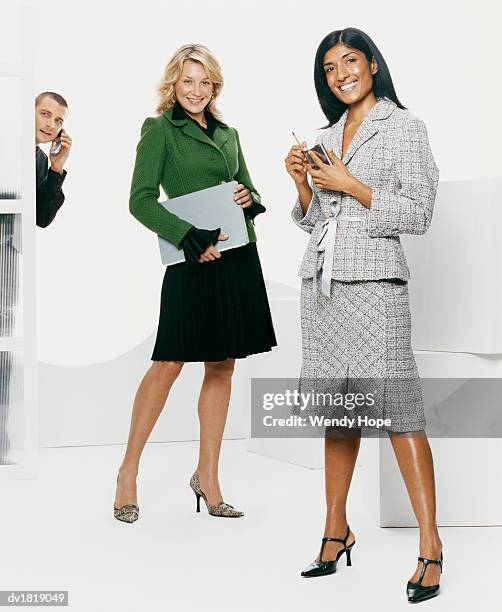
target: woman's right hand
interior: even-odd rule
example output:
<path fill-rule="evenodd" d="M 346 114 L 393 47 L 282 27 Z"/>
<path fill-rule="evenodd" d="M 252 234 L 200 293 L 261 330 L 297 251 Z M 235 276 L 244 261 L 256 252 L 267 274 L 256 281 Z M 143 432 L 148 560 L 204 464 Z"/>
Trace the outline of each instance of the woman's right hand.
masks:
<path fill-rule="evenodd" d="M 308 176 L 306 168 L 306 160 L 303 151 L 307 150 L 307 146 L 305 140 L 299 145 L 293 145 L 289 151 L 287 156 L 285 159 L 285 166 L 288 173 L 293 179 L 297 187 L 308 185 Z"/>
<path fill-rule="evenodd" d="M 216 259 L 222 257 L 220 252 L 214 245 L 210 245 L 201 253 L 199 261 L 201 263 L 212 261 Z M 224 241 L 229 239 L 229 235 L 225 234 L 220 234 L 218 237 L 218 241 Z"/>

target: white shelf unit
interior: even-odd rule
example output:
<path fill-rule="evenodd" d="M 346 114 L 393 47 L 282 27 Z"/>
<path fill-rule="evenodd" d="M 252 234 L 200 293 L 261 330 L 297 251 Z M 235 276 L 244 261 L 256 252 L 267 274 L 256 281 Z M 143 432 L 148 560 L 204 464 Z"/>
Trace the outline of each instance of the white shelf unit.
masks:
<path fill-rule="evenodd" d="M 21 443 L 17 449 L 13 448 L 12 464 L 0 465 L 0 480 L 22 478 L 36 478 L 38 463 L 38 389 L 36 343 L 36 260 L 35 209 L 34 116 L 33 62 L 34 57 L 33 40 L 33 18 L 31 6 L 21 6 L 18 11 L 17 23 L 13 23 L 8 27 L 16 28 L 21 41 L 21 56 L 18 62 L 2 62 L 0 56 L 0 79 L 11 77 L 19 78 L 21 85 L 21 130 L 20 136 L 21 166 L 21 198 L 12 200 L 0 200 L 0 214 L 21 214 L 22 268 L 19 291 L 22 303 L 21 316 L 21 334 L 13 337 L 0 336 L 0 351 L 12 352 L 16 356 L 20 356 L 21 362 L 20 370 L 22 394 L 22 403 L 15 408 L 22 411 L 22 415 L 15 415 L 21 422 L 20 435 Z"/>

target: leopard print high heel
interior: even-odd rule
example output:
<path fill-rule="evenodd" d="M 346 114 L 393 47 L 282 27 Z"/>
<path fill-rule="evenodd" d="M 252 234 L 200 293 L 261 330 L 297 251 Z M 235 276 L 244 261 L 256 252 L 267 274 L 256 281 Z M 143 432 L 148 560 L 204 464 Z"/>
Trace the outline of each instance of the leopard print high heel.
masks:
<path fill-rule="evenodd" d="M 134 504 L 127 504 L 118 508 L 114 506 L 114 517 L 118 520 L 128 523 L 132 523 L 138 520 L 139 516 L 139 507 Z M 117 474 L 117 485 L 119 476 Z"/>
<path fill-rule="evenodd" d="M 114 507 L 114 517 L 118 520 L 123 522 L 132 523 L 138 520 L 139 516 L 139 507 L 133 504 L 129 504 L 123 506 L 119 508 Z"/>
<path fill-rule="evenodd" d="M 222 501 L 217 505 L 213 505 L 209 504 L 205 495 L 200 486 L 198 475 L 196 471 L 192 476 L 190 482 L 190 486 L 195 493 L 197 505 L 196 508 L 196 512 L 200 512 L 200 498 L 202 497 L 207 507 L 209 515 L 220 517 L 235 518 L 244 516 L 243 512 L 236 510 L 233 506 Z"/>

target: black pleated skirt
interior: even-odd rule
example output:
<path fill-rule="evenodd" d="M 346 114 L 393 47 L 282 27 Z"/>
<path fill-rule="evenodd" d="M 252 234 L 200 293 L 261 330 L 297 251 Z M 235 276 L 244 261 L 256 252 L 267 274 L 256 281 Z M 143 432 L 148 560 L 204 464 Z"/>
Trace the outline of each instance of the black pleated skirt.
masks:
<path fill-rule="evenodd" d="M 152 356 L 153 361 L 182 361 L 187 362 L 220 361 L 230 358 L 243 358 L 249 355 L 269 351 L 277 345 L 264 281 L 256 244 L 250 243 L 242 247 L 223 251 L 220 258 L 210 262 L 193 264 L 180 263 L 166 268 L 162 289 L 158 332 Z"/>

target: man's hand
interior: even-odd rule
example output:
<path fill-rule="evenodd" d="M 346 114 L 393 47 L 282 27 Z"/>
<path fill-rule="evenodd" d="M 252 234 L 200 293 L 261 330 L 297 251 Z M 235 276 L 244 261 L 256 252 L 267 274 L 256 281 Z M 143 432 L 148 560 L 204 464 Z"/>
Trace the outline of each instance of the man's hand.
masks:
<path fill-rule="evenodd" d="M 61 148 L 60 152 L 56 155 L 50 154 L 49 158 L 50 158 L 51 169 L 55 172 L 61 174 L 63 173 L 64 165 L 69 155 L 72 144 L 72 140 L 68 133 L 63 129 L 59 138 L 61 141 Z"/>

